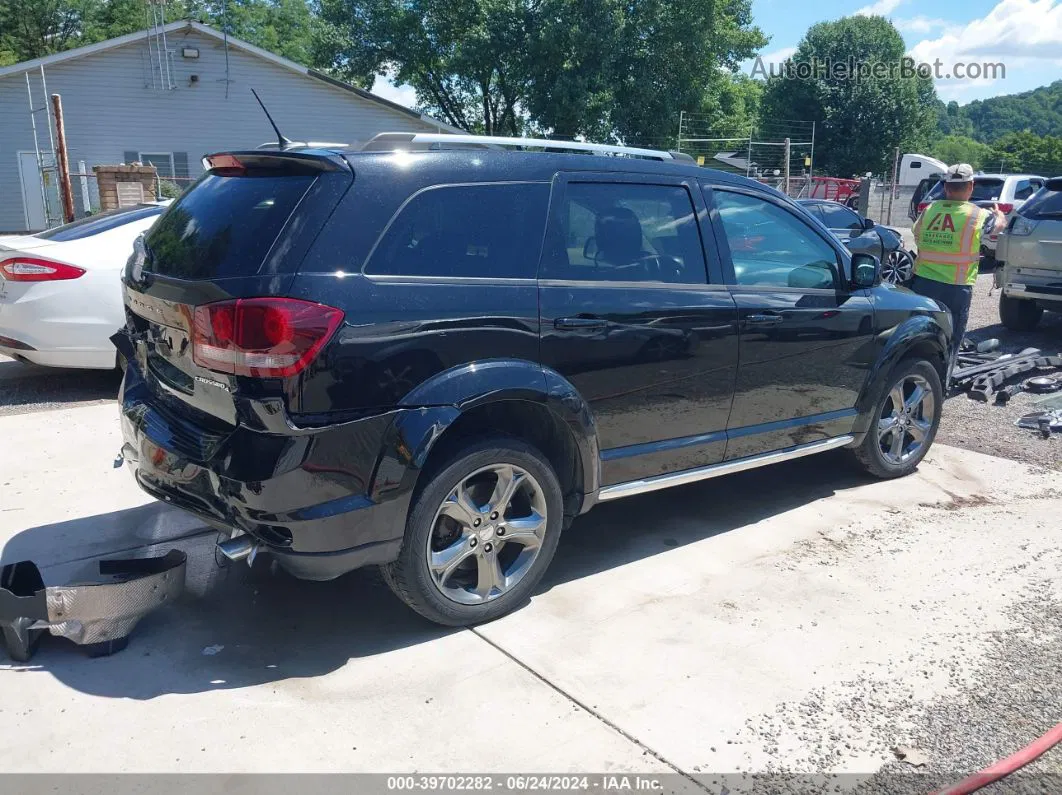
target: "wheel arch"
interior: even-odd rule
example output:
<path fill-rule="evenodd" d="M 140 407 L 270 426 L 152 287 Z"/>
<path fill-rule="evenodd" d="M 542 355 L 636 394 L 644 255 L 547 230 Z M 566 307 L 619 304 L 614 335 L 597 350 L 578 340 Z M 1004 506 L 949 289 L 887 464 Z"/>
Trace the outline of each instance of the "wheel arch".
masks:
<path fill-rule="evenodd" d="M 855 439 L 853 446 L 857 446 L 871 425 L 877 400 L 890 374 L 899 362 L 908 358 L 924 359 L 932 363 L 940 376 L 942 384 L 946 384 L 948 340 L 948 333 L 936 320 L 927 316 L 916 316 L 909 319 L 892 330 L 869 373 L 857 402 L 857 418 L 853 428 Z"/>
<path fill-rule="evenodd" d="M 588 404 L 569 382 L 554 371 L 523 360 L 494 360 L 468 364 L 440 373 L 411 392 L 401 403 L 402 409 L 387 432 L 369 494 L 375 502 L 400 496 L 409 501 L 423 480 L 422 476 L 467 441 L 490 435 L 507 435 L 522 439 L 540 449 L 553 466 L 564 491 L 566 521 L 572 519 L 591 504 L 599 488 L 599 456 L 596 432 Z"/>

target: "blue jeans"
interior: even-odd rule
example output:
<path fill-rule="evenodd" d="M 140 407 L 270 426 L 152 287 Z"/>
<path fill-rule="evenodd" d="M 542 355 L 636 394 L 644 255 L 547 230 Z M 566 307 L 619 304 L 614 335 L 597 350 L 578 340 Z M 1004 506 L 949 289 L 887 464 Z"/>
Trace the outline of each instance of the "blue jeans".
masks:
<path fill-rule="evenodd" d="M 919 276 L 915 276 L 909 286 L 914 292 L 937 301 L 949 310 L 952 318 L 953 334 L 947 371 L 948 381 L 963 339 L 968 321 L 973 289 L 972 285 L 958 285 L 945 283 Z"/>

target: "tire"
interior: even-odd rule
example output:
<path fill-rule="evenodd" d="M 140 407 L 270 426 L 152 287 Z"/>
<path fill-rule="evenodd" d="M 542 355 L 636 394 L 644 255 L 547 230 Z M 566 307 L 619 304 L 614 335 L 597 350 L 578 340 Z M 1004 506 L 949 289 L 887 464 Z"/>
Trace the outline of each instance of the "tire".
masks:
<path fill-rule="evenodd" d="M 914 471 L 933 443 L 940 421 L 943 404 L 943 391 L 939 372 L 933 364 L 925 359 L 907 358 L 897 364 L 876 400 L 872 423 L 863 441 L 853 452 L 860 466 L 873 476 L 884 479 L 902 477 Z M 896 387 L 903 391 L 905 407 L 914 401 L 914 386 L 922 387 L 926 394 L 911 413 L 896 411 Z M 897 435 L 901 440 L 897 448 L 896 443 Z M 890 423 L 890 429 L 884 423 Z"/>
<path fill-rule="evenodd" d="M 999 314 L 1002 324 L 1007 328 L 1014 331 L 1031 331 L 1036 328 L 1043 314 L 1043 309 L 1035 300 L 1017 299 L 1001 294 L 999 304 Z"/>
<path fill-rule="evenodd" d="M 901 247 L 888 252 L 882 265 L 882 280 L 891 284 L 900 285 L 905 285 L 911 281 L 914 271 L 914 256 Z"/>
<path fill-rule="evenodd" d="M 492 621 L 526 603 L 554 556 L 563 525 L 563 497 L 558 478 L 543 453 L 516 438 L 494 437 L 466 444 L 421 476 L 427 479 L 414 495 L 399 557 L 381 569 L 386 583 L 401 600 L 426 619 L 445 626 L 463 626 Z M 494 520 L 495 498 L 501 482 L 498 472 L 511 474 L 515 494 Z M 454 498 L 460 490 L 468 498 L 462 502 Z M 529 542 L 532 525 L 538 540 Z M 441 583 L 432 572 L 443 570 Z"/>

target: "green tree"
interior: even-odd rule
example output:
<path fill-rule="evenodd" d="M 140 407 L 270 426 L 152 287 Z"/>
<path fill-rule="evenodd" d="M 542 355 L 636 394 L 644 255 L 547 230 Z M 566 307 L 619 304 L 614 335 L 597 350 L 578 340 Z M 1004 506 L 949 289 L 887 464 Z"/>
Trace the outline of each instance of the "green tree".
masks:
<path fill-rule="evenodd" d="M 809 79 L 800 79 L 799 69 L 794 77 L 776 74 L 766 81 L 762 112 L 764 117 L 810 120 L 817 122 L 815 159 L 818 172 L 844 178 L 867 172 L 881 172 L 892 166 L 894 148 L 916 152 L 927 147 L 937 128 L 936 93 L 929 77 L 901 75 L 900 66 L 905 54 L 905 43 L 896 28 L 884 18 L 856 16 L 814 25 L 807 31 L 790 63 L 794 65 L 833 62 L 833 69 L 815 69 Z M 843 74 L 836 64 L 854 64 L 853 74 Z"/>
<path fill-rule="evenodd" d="M 147 0 L 0 0 L 0 65 L 28 60 L 144 29 L 149 23 Z M 166 5 L 167 19 L 192 18 L 221 29 L 227 28 L 231 35 L 303 64 L 312 63 L 314 37 L 320 32 L 318 20 L 307 0 L 173 0 Z"/>
<path fill-rule="evenodd" d="M 767 41 L 751 23 L 750 0 L 644 0 L 636 4 L 619 0 L 321 0 L 321 14 L 331 27 L 321 39 L 320 55 L 337 74 L 367 86 L 377 74 L 388 74 L 416 89 L 419 106 L 464 129 L 491 134 L 516 134 L 532 129 L 564 137 L 581 136 L 645 144 L 664 144 L 675 135 L 679 110 L 704 111 L 747 93 L 727 86 L 730 70 Z"/>
<path fill-rule="evenodd" d="M 999 138 L 992 147 L 986 159 L 985 169 L 992 171 L 1023 171 L 1052 176 L 1062 174 L 1062 137 L 1048 135 L 1041 136 L 1029 131 L 1009 133 Z"/>
<path fill-rule="evenodd" d="M 86 27 L 91 25 L 91 18 L 103 0 L 0 0 L 0 49 L 12 63 L 41 57 L 85 43 L 83 37 Z"/>
<path fill-rule="evenodd" d="M 966 136 L 958 135 L 947 135 L 936 140 L 930 148 L 928 154 L 949 164 L 962 163 L 968 163 L 976 169 L 984 167 L 991 159 L 992 150 L 989 146 Z"/>

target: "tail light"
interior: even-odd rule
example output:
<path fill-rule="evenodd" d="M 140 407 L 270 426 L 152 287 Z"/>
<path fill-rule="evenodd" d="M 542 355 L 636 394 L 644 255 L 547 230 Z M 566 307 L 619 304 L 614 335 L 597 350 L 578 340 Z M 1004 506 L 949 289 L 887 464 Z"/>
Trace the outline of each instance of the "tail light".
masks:
<path fill-rule="evenodd" d="M 229 374 L 257 377 L 286 377 L 296 375 L 307 367 L 332 336 L 342 322 L 344 314 L 341 310 L 315 303 L 289 298 L 249 298 L 219 302 L 196 307 L 194 314 L 193 339 L 193 361 L 200 367 Z"/>
<path fill-rule="evenodd" d="M 45 259 L 28 257 L 17 257 L 0 262 L 0 276 L 9 281 L 22 282 L 34 282 L 67 280 L 79 278 L 85 273 L 84 269 L 63 263 Z"/>
<path fill-rule="evenodd" d="M 997 203 L 997 208 L 1004 214 L 1008 214 L 1012 212 L 1014 208 L 1014 203 Z"/>
<path fill-rule="evenodd" d="M 929 202 L 918 202 L 916 213 L 920 216 L 924 211 L 929 205 Z"/>

